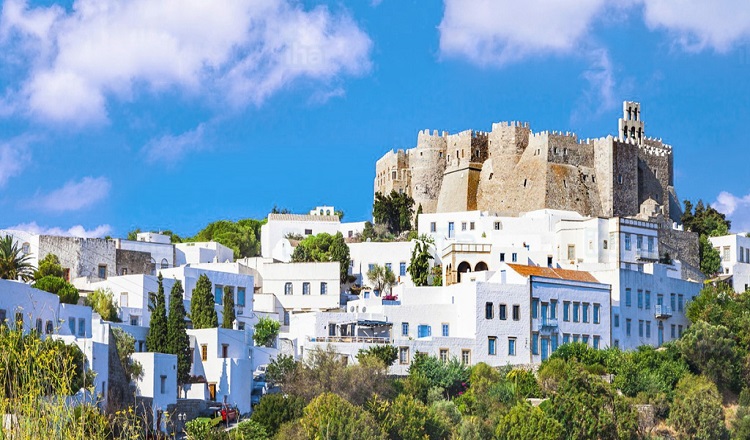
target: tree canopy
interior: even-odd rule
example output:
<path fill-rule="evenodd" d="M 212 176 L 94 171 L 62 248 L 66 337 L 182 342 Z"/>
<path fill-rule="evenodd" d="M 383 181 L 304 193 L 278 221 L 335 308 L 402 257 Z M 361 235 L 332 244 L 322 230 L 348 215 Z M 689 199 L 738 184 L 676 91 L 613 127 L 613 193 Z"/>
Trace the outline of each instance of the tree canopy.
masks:
<path fill-rule="evenodd" d="M 149 299 L 151 311 L 151 315 L 149 329 L 146 339 L 146 346 L 148 351 L 159 353 L 169 353 L 168 349 L 167 332 L 168 334 L 167 325 L 166 302 L 163 284 L 163 278 L 160 272 L 157 278 L 158 289 L 156 294 L 149 292 Z"/>
<path fill-rule="evenodd" d="M 189 338 L 186 331 L 186 322 L 185 324 L 186 312 L 183 300 L 183 290 L 181 281 L 176 280 L 170 292 L 169 307 L 169 311 L 167 323 L 167 352 L 177 356 L 177 379 L 179 384 L 183 384 L 187 382 L 191 365 Z"/>
<path fill-rule="evenodd" d="M 388 195 L 384 195 L 379 192 L 375 194 L 375 200 L 373 206 L 373 218 L 376 224 L 381 224 L 386 226 L 390 232 L 397 235 L 402 232 L 412 230 L 411 222 L 414 214 L 414 200 L 406 194 L 393 191 Z"/>
<path fill-rule="evenodd" d="M 198 279 L 192 293 L 191 300 L 191 307 L 190 318 L 195 329 L 218 328 L 218 317 L 215 308 L 215 300 L 212 291 L 212 284 L 207 275 L 201 274 Z"/>
<path fill-rule="evenodd" d="M 338 232 L 334 235 L 323 233 L 308 236 L 299 242 L 292 255 L 292 262 L 330 262 L 337 261 L 340 265 L 340 282 L 345 282 L 347 278 L 350 262 L 351 261 L 349 249 L 341 232 Z"/>
<path fill-rule="evenodd" d="M 266 223 L 265 219 L 261 220 L 251 219 L 243 219 L 235 222 L 228 220 L 221 220 L 210 223 L 203 229 L 194 236 L 184 241 L 189 242 L 195 242 L 214 241 L 230 248 L 234 251 L 234 256 L 236 259 L 248 257 L 252 257 L 260 255 L 261 249 L 260 239 L 261 235 L 260 231 L 262 225 Z"/>
<path fill-rule="evenodd" d="M 51 275 L 47 275 L 35 281 L 33 285 L 37 289 L 56 294 L 59 296 L 61 303 L 73 304 L 77 304 L 79 299 L 79 291 L 70 283 L 63 278 Z"/>
<path fill-rule="evenodd" d="M 703 201 L 699 200 L 693 210 L 693 204 L 688 200 L 684 201 L 685 208 L 681 220 L 685 229 L 690 231 L 695 232 L 699 235 L 705 235 L 709 237 L 727 235 L 731 227 L 731 221 L 727 220 L 725 215 L 719 212 L 711 206 L 705 206 Z"/>
<path fill-rule="evenodd" d="M 12 236 L 7 235 L 0 239 L 0 279 L 4 279 L 28 281 L 33 278 L 34 268 L 30 262 L 30 255 L 22 253 L 23 249 L 16 244 Z"/>
<path fill-rule="evenodd" d="M 395 274 L 393 272 L 390 267 L 374 264 L 366 273 L 368 279 L 373 284 L 372 287 L 375 291 L 383 293 L 388 292 L 389 294 L 392 287 L 396 282 Z"/>
<path fill-rule="evenodd" d="M 106 321 L 116 322 L 120 322 L 119 315 L 119 309 L 114 300 L 114 295 L 109 288 L 104 289 L 100 288 L 87 295 L 85 299 L 85 305 L 92 307 L 93 311 L 99 314 L 102 319 Z"/>
<path fill-rule="evenodd" d="M 236 319 L 234 301 L 234 292 L 231 286 L 225 286 L 223 293 L 223 300 L 222 323 L 222 327 L 228 329 L 232 329 L 235 319 Z"/>
<path fill-rule="evenodd" d="M 424 286 L 428 285 L 428 278 L 430 274 L 430 260 L 434 259 L 430 252 L 431 246 L 434 246 L 434 240 L 430 237 L 424 234 L 414 241 L 414 247 L 412 251 L 411 259 L 407 270 L 413 282 L 416 286 Z"/>

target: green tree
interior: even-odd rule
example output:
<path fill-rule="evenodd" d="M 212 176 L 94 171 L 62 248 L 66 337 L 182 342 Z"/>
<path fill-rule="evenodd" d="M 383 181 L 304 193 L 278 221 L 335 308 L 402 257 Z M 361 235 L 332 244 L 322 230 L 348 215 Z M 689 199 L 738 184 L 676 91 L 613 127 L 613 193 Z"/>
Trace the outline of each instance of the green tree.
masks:
<path fill-rule="evenodd" d="M 414 212 L 413 210 L 414 200 L 406 194 L 393 191 L 388 195 L 384 195 L 379 192 L 375 194 L 375 200 L 373 206 L 373 218 L 376 224 L 381 224 L 386 226 L 390 232 L 397 235 L 404 231 L 411 231 L 411 221 Z"/>
<path fill-rule="evenodd" d="M 356 355 L 358 362 L 362 363 L 366 357 L 373 357 L 382 362 L 385 366 L 389 367 L 394 364 L 398 357 L 398 350 L 395 346 L 389 345 L 375 345 L 365 349 L 360 349 Z"/>
<path fill-rule="evenodd" d="M 423 213 L 423 209 L 421 203 L 418 206 L 415 216 L 415 219 L 414 230 L 419 230 L 419 215 Z"/>
<path fill-rule="evenodd" d="M 449 397 L 455 396 L 463 390 L 463 383 L 467 382 L 470 372 L 465 365 L 460 362 L 457 358 L 453 358 L 447 362 L 443 362 L 436 357 L 421 353 L 416 353 L 408 370 L 409 376 L 416 375 L 424 376 L 428 380 L 430 388 L 435 387 L 440 387 L 447 393 Z"/>
<path fill-rule="evenodd" d="M 428 277 L 430 274 L 430 262 L 433 258 L 430 252 L 431 247 L 434 245 L 434 240 L 430 237 L 424 234 L 415 241 L 411 257 L 410 263 L 407 269 L 413 283 L 417 286 L 426 286 L 428 283 Z"/>
<path fill-rule="evenodd" d="M 562 425 L 556 420 L 537 407 L 534 407 L 525 402 L 522 402 L 513 407 L 501 420 L 497 427 L 495 434 L 497 439 L 508 440 L 563 440 L 565 437 Z"/>
<path fill-rule="evenodd" d="M 301 423 L 304 430 L 310 439 L 365 440 L 386 439 L 376 422 L 370 414 L 362 409 L 352 404 L 335 394 L 329 393 L 324 393 L 312 400 L 309 405 L 305 408 Z"/>
<path fill-rule="evenodd" d="M 30 262 L 30 255 L 23 253 L 21 248 L 14 241 L 12 236 L 6 234 L 0 241 L 0 279 L 4 279 L 30 281 L 33 277 L 34 268 Z"/>
<path fill-rule="evenodd" d="M 199 277 L 193 290 L 191 300 L 191 311 L 190 316 L 194 329 L 218 328 L 218 319 L 215 307 L 215 301 L 212 292 L 212 284 L 209 278 L 204 273 Z"/>
<path fill-rule="evenodd" d="M 340 265 L 340 282 L 346 282 L 350 261 L 350 254 L 349 249 L 342 234 L 339 232 L 334 235 L 323 233 L 309 236 L 299 242 L 292 255 L 292 262 L 327 262 L 338 261 Z"/>
<path fill-rule="evenodd" d="M 168 335 L 165 292 L 164 291 L 162 274 L 159 273 L 157 279 L 158 288 L 156 294 L 149 293 L 151 315 L 148 333 L 146 339 L 146 346 L 148 351 L 160 353 L 170 353 L 168 349 Z"/>
<path fill-rule="evenodd" d="M 698 321 L 689 327 L 682 337 L 675 344 L 689 364 L 696 372 L 704 375 L 718 386 L 736 390 L 739 384 L 741 359 L 744 357 L 738 348 L 733 336 L 728 328 L 722 325 L 715 325 L 702 321 Z"/>
<path fill-rule="evenodd" d="M 277 393 L 275 394 L 268 394 L 262 397 L 259 404 L 255 407 L 251 416 L 251 420 L 261 425 L 270 436 L 275 435 L 283 424 L 292 421 L 296 420 L 302 417 L 305 404 L 305 400 L 299 396 Z"/>
<path fill-rule="evenodd" d="M 230 436 L 230 440 L 266 440 L 270 439 L 269 434 L 263 425 L 254 420 L 250 419 L 238 423 L 236 429 L 232 430 Z"/>
<path fill-rule="evenodd" d="M 422 402 L 407 394 L 400 394 L 392 403 L 378 398 L 369 406 L 380 426 L 388 435 L 389 439 L 403 440 L 432 439 L 445 439 L 450 429 L 438 415 Z"/>
<path fill-rule="evenodd" d="M 84 303 L 93 309 L 93 311 L 99 314 L 102 320 L 114 322 L 120 322 L 119 316 L 119 309 L 114 300 L 114 296 L 110 288 L 105 289 L 99 288 L 85 297 Z"/>
<path fill-rule="evenodd" d="M 193 237 L 185 241 L 195 242 L 214 241 L 233 249 L 235 259 L 248 257 L 252 257 L 260 255 L 260 228 L 267 220 L 243 219 L 236 222 L 226 220 L 222 220 L 210 223 Z"/>
<path fill-rule="evenodd" d="M 704 377 L 688 375 L 681 379 L 676 388 L 674 401 L 672 405 L 668 422 L 677 430 L 680 439 L 719 440 L 725 438 L 726 432 L 721 398 L 715 385 Z"/>
<path fill-rule="evenodd" d="M 222 323 L 222 327 L 228 329 L 232 329 L 236 318 L 235 312 L 234 301 L 234 295 L 232 287 L 225 285 L 223 295 L 223 304 Z"/>
<path fill-rule="evenodd" d="M 73 304 L 77 304 L 79 299 L 79 291 L 71 284 L 60 277 L 59 277 L 49 275 L 36 280 L 33 286 L 37 289 L 56 294 L 59 296 L 61 303 Z"/>
<path fill-rule="evenodd" d="M 721 271 L 721 258 L 719 252 L 715 249 L 706 235 L 701 235 L 699 239 L 699 256 L 701 272 L 707 277 L 712 277 Z"/>
<path fill-rule="evenodd" d="M 268 382 L 281 385 L 291 381 L 299 366 L 299 363 L 295 361 L 293 356 L 289 355 L 279 354 L 269 364 L 266 371 L 266 378 Z"/>
<path fill-rule="evenodd" d="M 34 274 L 34 279 L 38 280 L 47 276 L 51 276 L 61 278 L 63 278 L 64 273 L 62 268 L 58 257 L 54 254 L 49 253 L 43 259 L 39 261 L 38 268 Z"/>
<path fill-rule="evenodd" d="M 280 322 L 270 317 L 261 316 L 254 327 L 253 340 L 257 346 L 270 347 L 274 344 L 280 329 Z"/>
<path fill-rule="evenodd" d="M 191 365 L 189 339 L 186 329 L 186 311 L 184 306 L 183 297 L 184 292 L 182 286 L 181 281 L 176 280 L 170 292 L 169 311 L 167 325 L 167 347 L 168 353 L 173 354 L 177 356 L 177 376 L 178 384 L 185 384 L 189 378 L 189 373 Z"/>
<path fill-rule="evenodd" d="M 130 357 L 135 352 L 135 338 L 131 335 L 118 327 L 112 327 L 111 332 L 113 336 L 119 359 L 127 377 L 132 381 L 142 376 L 143 372 L 142 365 Z"/>
<path fill-rule="evenodd" d="M 389 267 L 376 264 L 366 272 L 366 277 L 372 282 L 374 290 L 382 293 L 389 292 L 396 281 L 395 275 Z"/>
<path fill-rule="evenodd" d="M 731 227 L 731 222 L 727 220 L 725 215 L 719 212 L 711 206 L 705 206 L 702 200 L 698 201 L 693 211 L 693 204 L 688 200 L 684 200 L 685 208 L 681 220 L 685 229 L 696 233 L 699 235 L 705 235 L 709 237 L 727 235 Z"/>

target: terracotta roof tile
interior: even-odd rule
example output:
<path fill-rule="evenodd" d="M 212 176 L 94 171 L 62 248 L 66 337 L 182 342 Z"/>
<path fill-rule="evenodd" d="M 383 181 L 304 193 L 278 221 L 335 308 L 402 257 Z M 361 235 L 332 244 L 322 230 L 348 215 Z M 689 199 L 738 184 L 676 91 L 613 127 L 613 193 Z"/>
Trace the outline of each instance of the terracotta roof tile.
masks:
<path fill-rule="evenodd" d="M 533 266 L 513 264 L 508 264 L 508 266 L 519 274 L 525 277 L 532 276 L 536 276 L 577 281 L 600 283 L 593 275 L 592 276 L 589 272 L 537 266 Z"/>

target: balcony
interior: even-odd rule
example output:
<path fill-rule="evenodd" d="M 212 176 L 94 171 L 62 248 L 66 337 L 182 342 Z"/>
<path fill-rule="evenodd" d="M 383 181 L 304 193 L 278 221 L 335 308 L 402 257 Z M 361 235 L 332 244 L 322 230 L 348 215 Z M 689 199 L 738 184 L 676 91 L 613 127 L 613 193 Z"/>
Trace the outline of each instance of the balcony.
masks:
<path fill-rule="evenodd" d="M 661 305 L 656 305 L 655 307 L 654 314 L 655 318 L 659 320 L 669 319 L 672 315 L 672 310 L 669 306 Z"/>
<path fill-rule="evenodd" d="M 378 344 L 390 344 L 391 340 L 387 337 L 375 337 L 353 336 L 328 336 L 324 337 L 308 337 L 309 342 L 334 343 L 355 343 Z"/>
<path fill-rule="evenodd" d="M 636 249 L 636 255 L 638 260 L 655 261 L 659 261 L 660 257 L 658 252 L 653 250 L 650 251 L 646 249 Z"/>
<path fill-rule="evenodd" d="M 552 318 L 542 317 L 540 330 L 542 331 L 546 331 L 553 332 L 557 330 L 558 326 L 558 321 L 556 318 Z"/>
<path fill-rule="evenodd" d="M 451 253 L 490 253 L 492 245 L 491 244 L 469 243 L 455 243 L 448 246 L 443 249 L 443 255 L 447 255 Z"/>

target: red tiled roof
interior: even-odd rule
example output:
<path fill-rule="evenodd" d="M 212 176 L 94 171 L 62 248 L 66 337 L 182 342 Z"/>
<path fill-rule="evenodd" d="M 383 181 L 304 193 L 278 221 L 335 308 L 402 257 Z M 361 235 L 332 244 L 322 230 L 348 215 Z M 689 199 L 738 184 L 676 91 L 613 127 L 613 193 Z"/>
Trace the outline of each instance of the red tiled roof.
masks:
<path fill-rule="evenodd" d="M 519 274 L 525 277 L 532 276 L 536 276 L 577 281 L 600 283 L 593 275 L 588 272 L 546 267 L 512 264 L 508 264 L 508 266 Z"/>

